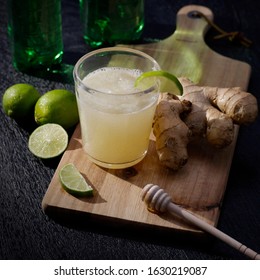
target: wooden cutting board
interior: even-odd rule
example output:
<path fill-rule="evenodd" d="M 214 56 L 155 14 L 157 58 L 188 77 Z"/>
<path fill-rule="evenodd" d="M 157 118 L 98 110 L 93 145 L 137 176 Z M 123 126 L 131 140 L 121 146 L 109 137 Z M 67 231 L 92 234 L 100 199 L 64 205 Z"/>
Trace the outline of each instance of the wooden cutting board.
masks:
<path fill-rule="evenodd" d="M 149 183 L 158 184 L 170 194 L 174 202 L 189 210 L 212 225 L 216 226 L 220 212 L 222 202 L 226 187 L 236 141 L 223 150 L 215 150 L 203 142 L 189 146 L 189 160 L 187 164 L 182 170 L 175 172 L 160 166 L 155 149 L 155 143 L 153 137 L 151 137 L 148 154 L 144 160 L 132 168 L 124 170 L 108 170 L 101 168 L 90 162 L 82 148 L 80 126 L 77 126 L 68 147 L 61 160 L 47 190 L 42 202 L 43 209 L 49 215 L 58 213 L 67 217 L 71 214 L 96 219 L 101 218 L 115 224 L 126 223 L 132 223 L 136 225 L 153 226 L 159 229 L 164 229 L 200 235 L 202 232 L 177 218 L 171 217 L 167 214 L 157 215 L 147 211 L 145 204 L 141 201 L 140 194 L 143 186 Z M 173 35 L 166 39 L 157 43 L 138 45 L 131 45 L 130 47 L 144 51 L 154 57 L 158 62 L 163 70 L 167 70 L 179 76 L 185 76 L 202 85 L 224 87 L 239 86 L 246 90 L 250 75 L 250 65 L 222 56 L 212 51 L 204 42 L 204 36 L 209 26 L 205 19 L 192 16 L 194 11 L 200 11 L 213 21 L 213 13 L 207 7 L 191 5 L 183 7 L 177 14 L 177 28 Z M 74 163 L 78 169 L 95 190 L 95 196 L 91 198 L 77 198 L 65 192 L 60 185 L 58 175 L 60 169 L 67 163 Z M 87 219 L 81 218 L 80 223 L 87 223 Z M 238 131 L 236 126 L 236 139 Z"/>

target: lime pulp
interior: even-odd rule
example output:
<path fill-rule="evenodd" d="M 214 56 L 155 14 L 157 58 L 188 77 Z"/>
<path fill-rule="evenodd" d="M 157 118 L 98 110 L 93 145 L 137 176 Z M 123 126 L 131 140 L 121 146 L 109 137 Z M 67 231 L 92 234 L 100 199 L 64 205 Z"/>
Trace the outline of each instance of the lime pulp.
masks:
<path fill-rule="evenodd" d="M 170 92 L 177 95 L 182 95 L 183 93 L 183 87 L 182 85 L 176 76 L 166 71 L 159 70 L 157 71 L 151 71 L 145 72 L 138 77 L 135 82 L 135 87 L 137 87 L 142 82 L 146 79 L 155 77 L 159 79 L 160 79 L 162 85 L 161 86 L 161 92 L 166 91 Z M 168 81 L 172 82 L 169 85 Z"/>
<path fill-rule="evenodd" d="M 64 152 L 68 144 L 68 135 L 64 128 L 57 124 L 49 123 L 44 125 L 40 126 L 33 131 L 29 138 L 28 147 L 31 152 L 36 156 L 40 158 L 46 159 L 56 157 Z"/>
<path fill-rule="evenodd" d="M 68 165 L 67 163 L 64 167 L 63 166 L 59 172 L 59 178 L 63 188 L 69 193 L 74 195 L 77 196 L 93 196 L 93 188 L 87 183 L 85 179 L 77 169 L 74 164 L 70 163 Z"/>

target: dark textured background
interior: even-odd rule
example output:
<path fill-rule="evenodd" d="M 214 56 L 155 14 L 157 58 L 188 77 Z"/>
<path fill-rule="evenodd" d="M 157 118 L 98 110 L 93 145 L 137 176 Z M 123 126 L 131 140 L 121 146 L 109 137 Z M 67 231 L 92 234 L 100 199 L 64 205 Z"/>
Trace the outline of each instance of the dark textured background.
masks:
<path fill-rule="evenodd" d="M 114 229 L 105 224 L 101 226 L 91 223 L 86 227 L 82 227 L 77 223 L 70 223 L 55 219 L 44 214 L 41 208 L 41 201 L 53 175 L 59 159 L 51 161 L 43 161 L 34 157 L 27 149 L 27 143 L 28 137 L 33 127 L 27 124 L 19 124 L 5 116 L 1 107 L 0 114 L 0 259 L 200 259 L 244 259 L 242 255 L 220 241 L 214 239 L 208 244 L 176 240 L 174 236 L 163 238 L 152 231 L 127 231 L 122 228 Z M 141 41 L 146 42 L 165 38 L 173 33 L 175 28 L 175 15 L 182 6 L 189 4 L 195 4 L 204 5 L 212 9 L 215 16 L 215 22 L 228 31 L 238 30 L 243 31 L 254 43 L 251 48 L 245 48 L 241 46 L 232 44 L 225 40 L 213 41 L 214 31 L 210 30 L 206 37 L 206 41 L 212 49 L 224 55 L 247 62 L 252 66 L 252 73 L 248 90 L 260 99 L 260 52 L 259 47 L 260 19 L 259 21 L 260 2 L 253 0 L 228 0 L 208 1 L 168 0 L 146 0 L 146 7 L 145 28 Z M 253 124 L 240 130 L 219 222 L 217 227 L 260 253 L 260 170 L 259 166 L 260 156 L 260 124 L 259 119 Z M 0 93 L 2 98 L 5 89 L 15 83 L 30 83 L 37 87 L 42 93 L 55 88 L 65 88 L 73 90 L 73 85 L 42 79 L 17 72 L 13 68 L 11 62 L 10 48 L 7 38 L 7 24 L 6 1 L 0 0 Z M 90 50 L 83 42 L 79 26 L 78 5 L 78 0 L 63 0 L 63 26 L 65 55 L 64 61 L 71 64 L 75 63 L 80 56 Z M 147 234 L 152 237 L 147 239 Z"/>

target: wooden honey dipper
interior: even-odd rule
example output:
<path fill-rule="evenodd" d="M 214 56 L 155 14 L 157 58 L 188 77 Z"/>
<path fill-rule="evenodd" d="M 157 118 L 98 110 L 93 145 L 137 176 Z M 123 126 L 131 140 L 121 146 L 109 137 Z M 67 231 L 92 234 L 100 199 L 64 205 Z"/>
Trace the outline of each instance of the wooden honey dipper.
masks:
<path fill-rule="evenodd" d="M 161 188 L 157 185 L 151 184 L 147 184 L 143 189 L 141 195 L 142 199 L 147 205 L 149 210 L 156 212 L 163 212 L 167 211 L 172 214 L 176 214 L 180 217 L 190 222 L 194 225 L 216 237 L 224 242 L 247 256 L 252 259 L 260 260 L 260 254 L 259 254 L 221 231 L 200 219 L 194 215 L 175 204 L 171 201 L 171 197 Z"/>

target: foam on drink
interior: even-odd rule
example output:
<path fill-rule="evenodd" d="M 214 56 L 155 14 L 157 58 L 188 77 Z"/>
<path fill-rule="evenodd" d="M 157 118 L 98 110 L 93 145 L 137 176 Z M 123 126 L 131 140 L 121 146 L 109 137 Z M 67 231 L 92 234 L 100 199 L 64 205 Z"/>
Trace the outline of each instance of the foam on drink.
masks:
<path fill-rule="evenodd" d="M 90 73 L 83 79 L 83 83 L 90 88 L 106 93 L 121 94 L 127 94 L 140 91 L 134 85 L 136 78 L 142 74 L 141 70 L 135 69 L 130 69 L 118 67 L 104 67 Z"/>

